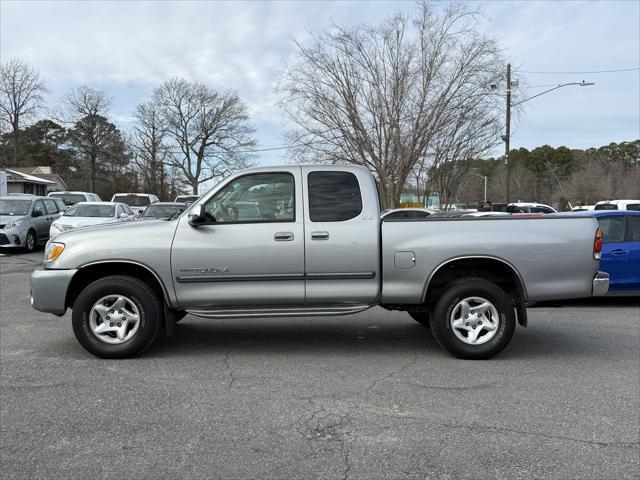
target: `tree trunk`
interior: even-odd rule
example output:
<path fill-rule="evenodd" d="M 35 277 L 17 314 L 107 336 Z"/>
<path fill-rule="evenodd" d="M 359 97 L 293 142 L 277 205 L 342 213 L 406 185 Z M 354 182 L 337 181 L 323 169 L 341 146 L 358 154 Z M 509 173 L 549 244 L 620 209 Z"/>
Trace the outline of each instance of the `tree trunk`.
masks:
<path fill-rule="evenodd" d="M 13 137 L 13 166 L 19 166 L 19 160 L 18 162 L 19 154 L 19 129 L 16 127 L 14 127 Z"/>
<path fill-rule="evenodd" d="M 90 190 L 88 190 L 92 193 L 95 193 L 96 179 L 96 160 L 95 155 L 91 155 L 90 160 Z"/>

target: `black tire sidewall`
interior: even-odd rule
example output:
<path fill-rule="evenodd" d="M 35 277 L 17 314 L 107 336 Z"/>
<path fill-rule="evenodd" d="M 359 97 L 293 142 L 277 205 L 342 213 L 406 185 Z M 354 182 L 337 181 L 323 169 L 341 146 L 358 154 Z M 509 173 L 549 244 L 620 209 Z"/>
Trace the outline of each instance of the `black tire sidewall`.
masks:
<path fill-rule="evenodd" d="M 504 349 L 509 343 L 515 330 L 515 319 L 514 306 L 510 297 L 499 287 L 491 282 L 481 279 L 466 279 L 454 283 L 446 289 L 437 303 L 434 314 L 431 318 L 431 329 L 439 343 L 448 351 L 457 357 L 468 359 L 484 359 L 492 357 Z M 488 341 L 480 345 L 469 345 L 457 338 L 454 333 L 449 320 L 453 309 L 459 301 L 472 296 L 482 297 L 491 302 L 496 307 L 499 317 L 498 332 Z"/>
<path fill-rule="evenodd" d="M 132 277 L 122 276 L 110 276 L 95 281 L 85 288 L 76 299 L 73 308 L 72 321 L 74 333 L 80 344 L 89 352 L 103 358 L 127 358 L 139 354 L 151 344 L 157 335 L 160 328 L 162 311 L 160 302 L 154 292 L 142 281 Z M 93 333 L 89 324 L 89 317 L 91 309 L 97 300 L 105 296 L 119 294 L 127 297 L 134 302 L 140 314 L 140 322 L 137 332 L 132 338 L 121 344 L 109 344 L 102 341 Z"/>
<path fill-rule="evenodd" d="M 30 253 L 34 251 L 35 251 L 37 244 L 37 238 L 34 231 L 33 230 L 29 230 L 26 237 L 25 238 L 25 250 Z M 33 246 L 29 248 L 29 239 L 30 235 L 33 239 Z"/>

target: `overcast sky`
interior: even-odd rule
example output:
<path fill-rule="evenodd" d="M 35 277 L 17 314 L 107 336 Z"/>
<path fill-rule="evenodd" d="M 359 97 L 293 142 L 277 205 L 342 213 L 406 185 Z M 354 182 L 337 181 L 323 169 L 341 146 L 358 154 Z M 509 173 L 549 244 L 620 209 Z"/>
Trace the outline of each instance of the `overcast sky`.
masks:
<path fill-rule="evenodd" d="M 17 2 L 0 0 L 0 60 L 21 57 L 41 72 L 51 92 L 48 99 L 51 105 L 72 88 L 84 84 L 107 91 L 113 100 L 111 117 L 122 129 L 129 129 L 136 104 L 149 98 L 152 89 L 173 75 L 201 81 L 219 89 L 235 89 L 250 108 L 252 125 L 256 128 L 260 148 L 280 147 L 286 123 L 277 107 L 276 85 L 282 69 L 296 56 L 292 38 L 305 41 L 308 29 L 324 31 L 336 23 L 349 25 L 378 22 L 398 10 L 409 14 L 417 8 L 414 1 L 228 2 Z M 513 129 L 512 148 L 546 145 L 582 148 L 640 138 L 640 71 L 613 73 L 542 74 L 529 72 L 577 72 L 637 68 L 640 64 L 640 1 L 547 2 L 514 1 L 472 2 L 484 10 L 487 17 L 481 28 L 496 38 L 514 67 L 514 77 L 528 86 L 521 94 L 526 97 L 547 89 L 546 85 L 585 80 L 597 83 L 591 87 L 567 87 L 529 102 L 527 108 Z M 283 163 L 283 152 L 264 152 L 258 162 L 266 164 Z"/>

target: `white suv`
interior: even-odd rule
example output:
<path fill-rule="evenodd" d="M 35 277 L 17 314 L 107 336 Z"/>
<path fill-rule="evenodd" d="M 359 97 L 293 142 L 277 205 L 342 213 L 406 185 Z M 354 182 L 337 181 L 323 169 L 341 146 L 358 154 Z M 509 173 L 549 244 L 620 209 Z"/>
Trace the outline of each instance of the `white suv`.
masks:
<path fill-rule="evenodd" d="M 597 202 L 594 209 L 597 210 L 631 210 L 636 211 L 640 210 L 640 200 L 609 200 L 607 201 L 603 201 Z"/>
<path fill-rule="evenodd" d="M 55 191 L 57 192 L 52 192 L 47 195 L 48 197 L 57 198 L 63 201 L 66 206 L 68 207 L 77 203 L 82 202 L 98 202 L 102 201 L 100 197 L 95 193 L 78 191 Z"/>
<path fill-rule="evenodd" d="M 139 217 L 141 217 L 147 207 L 153 203 L 160 201 L 157 196 L 153 194 L 139 193 L 117 193 L 112 197 L 111 202 L 119 202 L 128 205 L 135 214 Z"/>

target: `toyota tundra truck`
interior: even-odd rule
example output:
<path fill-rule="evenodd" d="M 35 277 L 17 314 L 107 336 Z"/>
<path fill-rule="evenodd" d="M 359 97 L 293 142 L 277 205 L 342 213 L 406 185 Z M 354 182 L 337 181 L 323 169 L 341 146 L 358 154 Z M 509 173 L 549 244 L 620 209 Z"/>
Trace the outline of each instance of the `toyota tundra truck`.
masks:
<path fill-rule="evenodd" d="M 171 335 L 176 323 L 187 314 L 213 319 L 226 318 L 346 315 L 374 307 L 405 311 L 429 329 L 438 343 L 457 358 L 486 359 L 506 348 L 518 324 L 527 326 L 526 303 L 604 295 L 608 289 L 608 275 L 598 271 L 601 242 L 596 219 L 584 217 L 498 217 L 382 219 L 376 181 L 368 169 L 359 166 L 317 165 L 260 168 L 241 171 L 228 177 L 175 219 L 100 226 L 62 233 L 47 244 L 43 266 L 31 274 L 31 302 L 35 309 L 61 316 L 71 307 L 73 331 L 80 344 L 92 354 L 106 358 L 132 357 L 146 350 L 162 332 Z"/>

